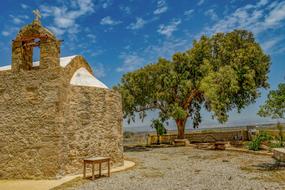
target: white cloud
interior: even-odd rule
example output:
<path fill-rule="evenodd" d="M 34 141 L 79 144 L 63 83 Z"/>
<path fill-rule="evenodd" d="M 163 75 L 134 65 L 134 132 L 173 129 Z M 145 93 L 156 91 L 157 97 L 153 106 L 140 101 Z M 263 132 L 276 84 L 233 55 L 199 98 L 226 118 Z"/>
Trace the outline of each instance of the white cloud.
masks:
<path fill-rule="evenodd" d="M 14 19 L 13 17 L 13 22 L 16 24 L 20 24 L 24 22 L 19 18 L 15 17 Z"/>
<path fill-rule="evenodd" d="M 281 37 L 275 37 L 273 38 L 272 38 L 266 41 L 261 44 L 262 48 L 267 52 L 273 52 L 272 50 L 274 49 L 275 51 L 274 46 L 276 45 L 282 40 L 285 38 Z"/>
<path fill-rule="evenodd" d="M 123 64 L 122 66 L 117 68 L 117 71 L 120 72 L 129 72 L 134 70 L 140 67 L 144 64 L 144 59 L 136 54 L 135 53 L 129 54 L 123 53 L 118 57 L 123 60 Z"/>
<path fill-rule="evenodd" d="M 172 55 L 176 52 L 183 51 L 187 50 L 189 47 L 190 49 L 189 44 L 191 44 L 191 39 L 189 38 L 168 38 L 166 39 L 161 41 L 160 43 L 156 44 L 152 44 L 143 49 L 141 49 L 137 52 L 134 52 L 130 50 L 132 49 L 129 45 L 125 47 L 125 51 L 129 51 L 129 53 L 125 52 L 121 54 L 119 58 L 123 60 L 123 62 L 122 66 L 117 68 L 118 73 L 119 72 L 127 72 L 132 71 L 141 67 L 145 64 L 149 63 L 153 63 L 156 62 L 159 57 L 163 57 L 169 59 L 170 59 Z"/>
<path fill-rule="evenodd" d="M 111 25 L 112 26 L 117 25 L 121 23 L 121 21 L 117 21 L 112 19 L 110 16 L 105 16 L 107 17 L 102 18 L 100 22 L 101 25 Z"/>
<path fill-rule="evenodd" d="M 66 31 L 62 29 L 54 26 L 48 26 L 48 28 L 58 36 L 60 36 L 64 34 L 65 32 Z"/>
<path fill-rule="evenodd" d="M 205 31 L 206 33 L 210 34 L 218 32 L 225 32 L 230 31 L 237 28 L 247 29 L 253 31 L 256 35 L 268 29 L 276 29 L 281 27 L 285 24 L 281 23 L 285 18 L 285 2 L 273 2 L 269 4 L 265 4 L 265 1 L 260 1 L 264 3 L 258 3 L 254 5 L 249 4 L 243 7 L 237 9 L 231 14 L 224 19 L 222 19 L 217 22 L 211 27 L 207 27 Z M 261 6 L 267 5 L 265 8 Z"/>
<path fill-rule="evenodd" d="M 167 11 L 168 9 L 168 7 L 165 1 L 166 0 L 158 0 L 157 4 L 157 8 L 156 9 L 153 13 L 157 15 L 160 14 L 161 14 Z"/>
<path fill-rule="evenodd" d="M 279 25 L 279 23 L 285 19 L 285 1 L 282 2 L 278 4 L 277 5 L 277 6 L 273 8 L 265 19 L 265 26 L 270 27 L 274 27 L 278 25 Z"/>
<path fill-rule="evenodd" d="M 187 37 L 188 38 L 169 38 L 160 42 L 159 44 L 153 45 L 149 45 L 143 52 L 143 57 L 146 57 L 150 60 L 147 60 L 147 62 L 151 62 L 155 61 L 158 57 L 163 57 L 169 59 L 175 52 L 184 51 L 185 51 L 190 48 L 189 45 L 190 44 L 192 43 L 192 39 Z"/>
<path fill-rule="evenodd" d="M 3 31 L 0 33 L 4 36 L 9 36 L 10 34 L 11 33 L 7 31 Z"/>
<path fill-rule="evenodd" d="M 18 16 L 13 15 L 9 15 L 12 20 L 13 23 L 17 25 L 17 24 L 21 24 L 25 22 L 23 21 L 29 18 L 27 15 L 16 15 Z"/>
<path fill-rule="evenodd" d="M 102 7 L 103 8 L 105 9 L 112 5 L 112 1 L 110 0 L 103 0 L 105 1 L 101 1 L 103 2 Z"/>
<path fill-rule="evenodd" d="M 61 35 L 68 31 L 69 34 L 73 34 L 76 33 L 80 31 L 77 22 L 76 24 L 76 20 L 80 17 L 84 15 L 89 14 L 94 12 L 94 5 L 92 1 L 93 0 L 74 0 L 76 1 L 72 1 L 71 7 L 61 6 L 62 7 L 54 6 L 48 6 L 44 5 L 40 6 L 40 9 L 44 17 L 53 17 L 53 25 L 49 27 L 52 30 L 56 33 Z"/>
<path fill-rule="evenodd" d="M 210 17 L 211 19 L 211 20 L 215 21 L 218 20 L 218 16 L 214 10 L 215 9 L 210 9 L 206 11 L 205 14 L 205 15 Z"/>
<path fill-rule="evenodd" d="M 268 2 L 268 0 L 260 0 L 257 5 L 259 6 L 263 6 L 267 4 Z"/>
<path fill-rule="evenodd" d="M 127 14 L 131 14 L 131 8 L 127 6 L 119 6 L 120 10 L 124 13 Z"/>
<path fill-rule="evenodd" d="M 24 10 L 25 9 L 29 8 L 29 6 L 25 4 L 22 3 L 21 6 Z"/>
<path fill-rule="evenodd" d="M 205 0 L 198 0 L 197 6 L 198 5 L 199 6 L 203 4 Z"/>
<path fill-rule="evenodd" d="M 19 29 L 18 27 L 10 27 L 5 29 L 1 32 L 2 35 L 6 37 L 7 36 L 9 36 L 13 34 L 14 36 L 15 34 Z"/>
<path fill-rule="evenodd" d="M 192 9 L 190 9 L 186 11 L 185 10 L 184 15 L 188 18 L 190 18 L 193 14 L 194 10 Z"/>
<path fill-rule="evenodd" d="M 127 28 L 128 29 L 134 30 L 139 29 L 144 27 L 144 26 L 147 22 L 143 19 L 139 17 L 137 19 L 136 17 L 136 22 L 130 24 Z"/>
<path fill-rule="evenodd" d="M 170 37 L 174 31 L 176 31 L 178 26 L 181 22 L 181 20 L 172 20 L 169 25 L 167 25 L 161 24 L 158 29 L 157 32 L 161 34 L 167 36 L 165 37 Z"/>
<path fill-rule="evenodd" d="M 263 48 L 266 51 L 271 53 L 282 52 L 277 50 L 281 49 L 280 42 L 285 38 L 273 36 L 276 31 L 279 33 L 284 30 L 285 12 L 285 2 L 279 1 L 273 1 L 261 0 L 254 4 L 248 4 L 244 6 L 237 9 L 223 19 L 219 20 L 211 26 L 205 27 L 201 33 L 196 36 L 197 39 L 203 34 L 211 35 L 211 34 L 219 32 L 227 32 L 231 31 L 235 29 L 245 29 L 251 31 L 258 37 L 262 38 L 262 34 L 266 32 L 271 36 L 270 40 L 262 40 L 261 44 Z"/>
<path fill-rule="evenodd" d="M 68 28 L 74 25 L 75 24 L 75 20 L 71 18 L 65 17 L 60 17 L 62 18 L 57 18 L 59 19 L 55 20 L 55 23 L 56 25 L 61 27 L 62 28 Z"/>
<path fill-rule="evenodd" d="M 87 34 L 87 37 L 92 41 L 90 42 L 95 43 L 96 41 L 96 36 L 93 34 Z"/>

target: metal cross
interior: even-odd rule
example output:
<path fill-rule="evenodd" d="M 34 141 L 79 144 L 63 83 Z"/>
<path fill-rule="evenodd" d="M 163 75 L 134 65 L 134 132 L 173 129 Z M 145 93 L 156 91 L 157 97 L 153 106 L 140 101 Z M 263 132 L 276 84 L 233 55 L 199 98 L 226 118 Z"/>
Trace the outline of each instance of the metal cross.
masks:
<path fill-rule="evenodd" d="M 35 15 L 35 19 L 36 21 L 40 21 L 41 15 L 40 11 L 37 9 L 35 10 L 33 10 L 33 14 Z"/>

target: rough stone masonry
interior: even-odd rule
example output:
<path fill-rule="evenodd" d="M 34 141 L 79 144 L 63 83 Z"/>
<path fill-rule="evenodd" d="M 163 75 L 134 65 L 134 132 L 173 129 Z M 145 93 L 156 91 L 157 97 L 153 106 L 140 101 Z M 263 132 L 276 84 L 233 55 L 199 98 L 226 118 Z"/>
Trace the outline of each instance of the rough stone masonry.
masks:
<path fill-rule="evenodd" d="M 42 26 L 38 18 L 21 29 L 12 44 L 12 65 L 0 67 L 0 178 L 57 178 L 72 173 L 78 173 L 82 171 L 82 158 L 96 156 L 111 156 L 112 164 L 119 165 L 123 164 L 122 123 L 122 112 L 121 97 L 119 93 L 108 88 L 92 75 L 92 69 L 82 56 L 75 56 L 60 58 L 60 42 L 52 32 Z M 40 47 L 40 62 L 33 62 L 33 47 Z"/>

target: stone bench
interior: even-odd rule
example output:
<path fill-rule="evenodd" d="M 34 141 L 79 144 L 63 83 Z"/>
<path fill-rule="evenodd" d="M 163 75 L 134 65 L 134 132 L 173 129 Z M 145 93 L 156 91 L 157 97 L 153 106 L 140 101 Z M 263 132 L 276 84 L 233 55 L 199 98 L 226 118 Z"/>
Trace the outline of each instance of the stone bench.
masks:
<path fill-rule="evenodd" d="M 280 162 L 285 162 L 285 148 L 274 148 L 273 151 L 273 158 Z"/>
<path fill-rule="evenodd" d="M 225 150 L 226 146 L 225 147 L 226 143 L 224 142 L 215 142 L 214 145 L 214 150 Z"/>
<path fill-rule="evenodd" d="M 188 139 L 175 139 L 173 143 L 175 146 L 186 146 L 190 144 Z"/>

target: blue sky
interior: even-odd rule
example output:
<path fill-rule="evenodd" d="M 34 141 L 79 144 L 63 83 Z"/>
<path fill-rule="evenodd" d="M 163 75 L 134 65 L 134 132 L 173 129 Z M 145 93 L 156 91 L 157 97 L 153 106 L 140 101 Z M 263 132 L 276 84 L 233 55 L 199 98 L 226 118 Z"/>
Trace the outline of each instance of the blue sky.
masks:
<path fill-rule="evenodd" d="M 266 53 L 270 55 L 272 60 L 272 65 L 269 77 L 269 81 L 273 90 L 280 82 L 284 82 L 285 72 L 285 1 L 260 0 L 254 1 L 236 0 L 145 0 L 70 0 L 44 1 L 40 0 L 11 0 L 0 2 L 1 6 L 0 25 L 0 66 L 10 64 L 11 60 L 11 41 L 22 26 L 32 21 L 34 17 L 31 10 L 40 9 L 42 16 L 42 24 L 54 32 L 58 38 L 64 40 L 62 47 L 62 56 L 78 54 L 83 55 L 88 61 L 94 70 L 95 76 L 110 87 L 118 83 L 122 75 L 127 72 L 156 61 L 159 56 L 169 58 L 173 53 L 191 48 L 193 40 L 198 38 L 203 34 L 210 35 L 217 32 L 226 32 L 235 29 L 247 29 L 253 32 Z M 253 104 L 238 114 L 234 110 L 230 115 L 227 125 L 248 123 L 269 122 L 270 118 L 261 118 L 255 115 L 259 106 L 265 99 L 268 91 L 261 90 L 262 96 Z M 211 115 L 204 112 L 202 125 L 217 125 L 216 121 L 211 119 Z M 150 120 L 157 114 L 151 113 L 144 123 L 138 122 L 129 126 L 148 125 Z"/>

